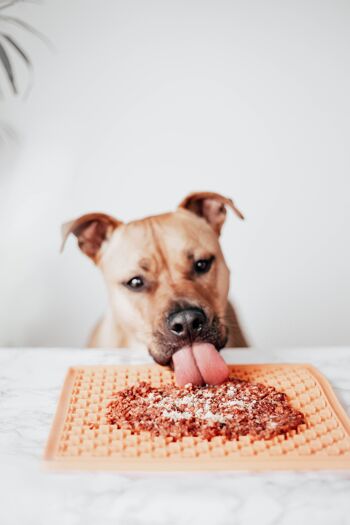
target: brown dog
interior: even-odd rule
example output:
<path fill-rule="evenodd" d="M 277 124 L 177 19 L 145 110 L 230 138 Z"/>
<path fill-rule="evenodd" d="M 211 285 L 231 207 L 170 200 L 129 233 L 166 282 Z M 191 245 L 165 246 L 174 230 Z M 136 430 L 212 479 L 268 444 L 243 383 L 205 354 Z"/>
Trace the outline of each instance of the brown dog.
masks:
<path fill-rule="evenodd" d="M 94 347 L 129 347 L 142 343 L 157 363 L 165 365 L 171 363 L 173 354 L 182 348 L 196 342 L 209 343 L 218 351 L 226 345 L 233 347 L 243 347 L 247 345 L 232 305 L 228 302 L 229 274 L 219 243 L 219 235 L 226 216 L 226 207 L 230 208 L 242 219 L 242 215 L 231 200 L 215 193 L 194 193 L 185 198 L 175 212 L 150 217 L 125 224 L 111 216 L 100 213 L 87 214 L 63 226 L 63 246 L 70 232 L 77 237 L 80 249 L 93 260 L 101 270 L 106 281 L 109 298 L 109 307 L 105 316 L 93 331 L 88 345 Z"/>

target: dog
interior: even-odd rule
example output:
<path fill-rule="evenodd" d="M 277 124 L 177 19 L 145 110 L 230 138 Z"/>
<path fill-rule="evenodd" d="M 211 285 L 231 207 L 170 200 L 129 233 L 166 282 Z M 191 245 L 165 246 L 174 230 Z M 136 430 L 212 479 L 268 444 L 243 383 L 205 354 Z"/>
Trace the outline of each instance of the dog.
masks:
<path fill-rule="evenodd" d="M 189 194 L 179 205 L 176 211 L 124 223 L 113 217 L 102 213 L 92 213 L 84 215 L 62 226 L 63 246 L 71 233 L 77 237 L 79 247 L 101 270 L 107 286 L 109 306 L 105 315 L 92 332 L 88 347 L 130 347 L 141 344 L 147 347 L 150 354 L 157 363 L 163 365 L 173 364 L 173 357 L 180 349 L 201 343 L 214 348 L 216 353 L 225 346 L 236 347 L 248 346 L 233 306 L 228 300 L 229 284 L 229 271 L 219 243 L 219 237 L 229 207 L 242 220 L 243 216 L 230 198 L 209 191 Z M 216 366 L 215 360 L 211 363 Z"/>

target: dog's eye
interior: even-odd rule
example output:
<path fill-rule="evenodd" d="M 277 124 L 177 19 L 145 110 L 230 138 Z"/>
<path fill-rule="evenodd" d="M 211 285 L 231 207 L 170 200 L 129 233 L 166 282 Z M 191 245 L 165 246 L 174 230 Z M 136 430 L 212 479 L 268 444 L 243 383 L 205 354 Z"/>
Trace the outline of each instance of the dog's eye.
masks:
<path fill-rule="evenodd" d="M 143 277 L 135 276 L 126 283 L 126 285 L 129 289 L 137 291 L 141 290 L 144 286 L 145 284 L 143 279 L 141 278 Z"/>
<path fill-rule="evenodd" d="M 194 265 L 194 269 L 195 273 L 199 274 L 203 274 L 208 272 L 210 269 L 214 260 L 214 257 L 211 257 L 207 259 L 202 259 L 195 261 Z"/>

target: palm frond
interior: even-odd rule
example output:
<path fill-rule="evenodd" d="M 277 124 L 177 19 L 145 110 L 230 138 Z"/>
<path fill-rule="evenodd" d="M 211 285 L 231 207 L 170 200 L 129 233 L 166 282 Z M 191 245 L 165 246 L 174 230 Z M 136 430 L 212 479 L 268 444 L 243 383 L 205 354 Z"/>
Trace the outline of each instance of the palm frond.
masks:
<path fill-rule="evenodd" d="M 29 75 L 28 85 L 23 97 L 26 98 L 32 86 L 33 74 L 33 65 L 29 55 L 18 42 L 17 37 L 12 36 L 12 31 L 7 27 L 11 25 L 15 26 L 33 35 L 40 40 L 52 51 L 54 47 L 51 41 L 42 33 L 29 23 L 16 16 L 4 14 L 3 11 L 20 3 L 40 3 L 42 0 L 0 0 L 0 67 L 2 66 L 5 72 L 14 94 L 18 93 L 16 81 L 15 71 L 11 61 L 11 53 L 8 51 L 12 51 L 23 60 L 27 68 Z"/>
<path fill-rule="evenodd" d="M 4 33 L 0 33 L 0 38 L 3 38 L 15 51 L 23 60 L 27 68 L 29 76 L 27 85 L 26 89 L 23 94 L 23 99 L 26 99 L 31 90 L 33 81 L 33 67 L 31 59 L 21 46 L 13 37 L 9 35 Z"/>
<path fill-rule="evenodd" d="M 19 3 L 25 3 L 40 4 L 41 2 L 41 0 L 0 0 L 0 11 L 3 10 L 7 9 Z"/>
<path fill-rule="evenodd" d="M 54 50 L 54 47 L 51 41 L 42 33 L 28 23 L 14 16 L 4 15 L 0 15 L 0 21 L 18 26 L 34 35 L 42 41 L 48 47 L 52 50 Z"/>
<path fill-rule="evenodd" d="M 3 10 L 8 8 L 18 3 L 18 0 L 0 0 L 0 10 Z"/>
<path fill-rule="evenodd" d="M 14 39 L 14 38 L 9 35 L 4 33 L 0 33 L 1 37 L 3 37 L 16 51 L 22 58 L 23 60 L 29 68 L 32 68 L 32 64 L 30 59 L 23 49 Z"/>
<path fill-rule="evenodd" d="M 16 131 L 13 127 L 13 126 L 5 122 L 0 122 L 0 145 L 3 143 L 11 143 L 9 142 L 15 143 L 19 141 L 19 137 L 17 132 Z"/>
<path fill-rule="evenodd" d="M 12 65 L 8 54 L 4 46 L 0 43 L 0 61 L 2 64 L 10 84 L 12 88 L 14 94 L 17 94 L 17 89 Z"/>

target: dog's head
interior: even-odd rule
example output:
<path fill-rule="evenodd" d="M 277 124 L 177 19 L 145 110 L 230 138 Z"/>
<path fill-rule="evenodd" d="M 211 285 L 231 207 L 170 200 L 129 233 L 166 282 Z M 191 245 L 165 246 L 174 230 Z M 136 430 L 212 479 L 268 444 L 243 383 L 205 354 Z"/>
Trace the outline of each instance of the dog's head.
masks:
<path fill-rule="evenodd" d="M 169 364 L 172 356 L 178 349 L 197 341 L 212 343 L 218 350 L 225 345 L 227 338 L 225 318 L 229 285 L 229 272 L 219 244 L 219 235 L 226 216 L 226 208 L 231 208 L 239 217 L 244 218 L 231 200 L 215 193 L 193 193 L 183 200 L 175 212 L 150 217 L 125 224 L 108 215 L 97 213 L 85 215 L 63 226 L 63 242 L 71 232 L 77 237 L 80 249 L 100 267 L 106 282 L 113 314 L 117 324 L 124 333 L 133 334 L 133 339 L 146 344 L 156 363 Z"/>

